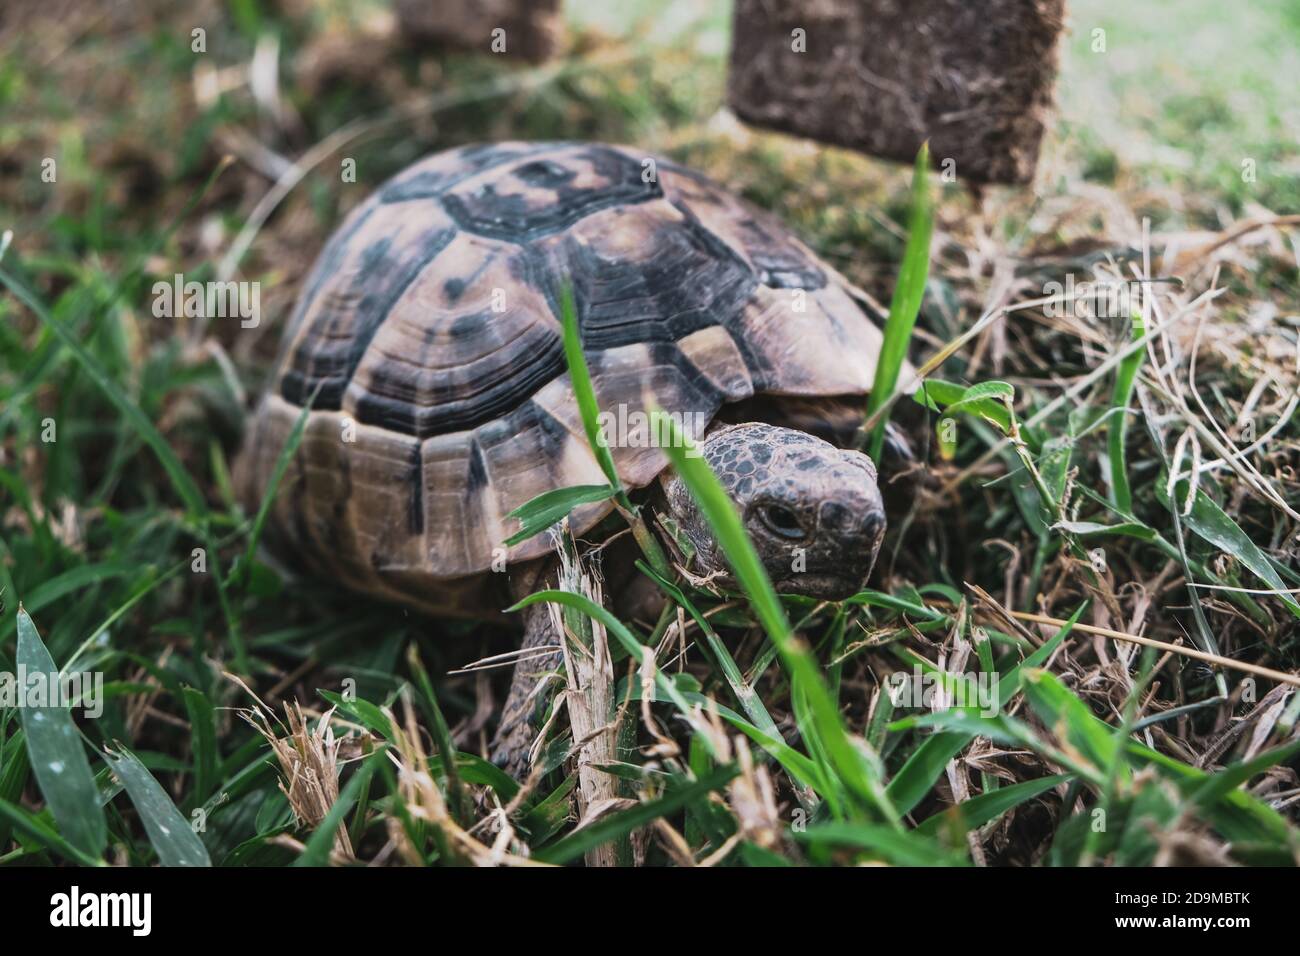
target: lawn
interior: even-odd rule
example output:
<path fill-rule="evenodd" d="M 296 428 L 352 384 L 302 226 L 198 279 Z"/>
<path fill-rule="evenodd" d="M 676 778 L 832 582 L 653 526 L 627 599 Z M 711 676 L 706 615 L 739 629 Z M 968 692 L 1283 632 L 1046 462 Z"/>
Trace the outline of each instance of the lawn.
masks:
<path fill-rule="evenodd" d="M 972 190 L 930 174 L 920 191 L 934 200 L 928 276 L 908 355 L 928 372 L 924 403 L 904 395 L 893 408 L 921 448 L 922 465 L 893 490 L 889 532 L 869 589 L 841 604 L 773 596 L 762 574 L 740 573 L 741 593 L 716 593 L 667 568 L 675 615 L 623 622 L 599 606 L 600 579 L 579 567 L 562 599 L 575 641 L 608 648 L 610 668 L 568 675 L 577 699 L 613 702 L 619 741 L 596 761 L 573 704 L 552 722 L 534 774 L 521 786 L 484 759 L 510 670 L 470 666 L 518 646 L 511 627 L 425 617 L 304 573 L 264 547 L 257 510 L 237 500 L 231 472 L 250 410 L 268 380 L 284 321 L 326 236 L 377 185 L 424 154 L 483 139 L 586 139 L 635 144 L 696 168 L 775 215 L 873 299 L 889 304 L 918 218 L 912 169 L 744 127 L 722 109 L 729 26 L 723 3 L 569 4 L 565 56 L 541 68 L 400 45 L 380 3 L 236 2 L 180 14 L 165 3 L 41 5 L 20 0 L 0 33 L 0 675 L 51 668 L 102 674 L 102 713 L 21 708 L 0 698 L 0 862 L 225 865 L 511 863 L 1046 865 L 1300 862 L 1300 437 L 1294 415 L 1300 396 L 1300 17 L 1294 4 L 1259 1 L 1227 14 L 1211 3 L 1073 2 L 1058 84 L 1059 109 L 1032 188 Z M 260 283 L 260 322 L 157 316 L 153 285 L 179 275 Z M 1146 311 L 1061 295 L 1076 282 L 1152 279 Z M 697 458 L 680 462 L 684 478 L 723 529 L 729 520 Z M 990 690 L 992 707 L 950 706 L 966 680 Z M 927 675 L 925 700 L 896 700 L 899 675 Z M 746 543 L 732 534 L 727 553 L 743 567 Z"/>

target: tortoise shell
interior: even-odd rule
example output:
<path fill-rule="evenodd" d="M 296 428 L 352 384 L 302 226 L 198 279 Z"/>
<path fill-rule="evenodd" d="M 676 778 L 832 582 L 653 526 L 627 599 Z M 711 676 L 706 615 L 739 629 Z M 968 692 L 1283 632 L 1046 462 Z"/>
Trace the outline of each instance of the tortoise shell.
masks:
<path fill-rule="evenodd" d="M 564 282 L 572 288 L 584 349 L 602 410 L 644 411 L 648 394 L 665 410 L 691 412 L 707 423 L 723 404 L 762 394 L 805 396 L 866 394 L 872 381 L 882 334 L 853 301 L 844 281 L 775 220 L 685 167 L 626 148 L 584 143 L 504 143 L 464 147 L 432 156 L 400 173 L 350 215 L 326 245 L 304 287 L 283 343 L 274 380 L 255 417 L 240 468 L 245 499 L 256 505 L 304 405 L 311 403 L 304 435 L 271 511 L 271 531 L 307 563 L 359 589 L 427 607 L 470 601 L 467 577 L 544 554 L 550 546 L 544 534 L 505 550 L 503 542 L 519 528 L 507 513 L 549 489 L 605 482 L 586 440 L 563 356 L 559 301 Z M 612 447 L 619 476 L 631 489 L 649 484 L 667 463 L 656 447 Z M 570 518 L 575 534 L 590 528 L 610 510 L 608 502 L 579 506 Z"/>

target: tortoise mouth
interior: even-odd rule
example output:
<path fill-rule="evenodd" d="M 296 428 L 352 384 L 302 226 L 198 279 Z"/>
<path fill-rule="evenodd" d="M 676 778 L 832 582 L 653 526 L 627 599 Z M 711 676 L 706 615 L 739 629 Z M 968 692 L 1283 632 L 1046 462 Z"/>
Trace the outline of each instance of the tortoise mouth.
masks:
<path fill-rule="evenodd" d="M 795 594 L 828 600 L 843 600 L 861 591 L 865 586 L 865 578 L 830 573 L 794 573 L 774 584 L 778 593 Z"/>

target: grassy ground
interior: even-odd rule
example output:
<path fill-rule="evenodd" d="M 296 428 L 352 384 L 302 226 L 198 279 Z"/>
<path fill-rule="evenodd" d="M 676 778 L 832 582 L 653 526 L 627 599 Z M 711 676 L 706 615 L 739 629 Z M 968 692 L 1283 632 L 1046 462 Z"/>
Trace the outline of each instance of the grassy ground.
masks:
<path fill-rule="evenodd" d="M 252 518 L 234 502 L 227 478 L 249 402 L 263 384 L 282 318 L 328 229 L 384 178 L 425 152 L 481 138 L 590 138 L 637 143 L 698 167 L 779 216 L 872 296 L 888 302 L 903 253 L 909 171 L 739 127 L 721 114 L 726 6 L 644 3 L 619 17 L 573 10 L 572 60 L 556 71 L 505 70 L 496 60 L 399 50 L 366 6 L 206 4 L 178 16 L 162 5 L 17 4 L 0 26 L 0 227 L 15 234 L 0 264 L 10 288 L 0 302 L 0 672 L 47 650 L 57 663 L 104 672 L 108 704 L 67 746 L 0 707 L 0 862 L 28 864 L 97 858 L 134 865 L 208 857 L 215 863 L 511 861 L 750 864 L 884 862 L 952 864 L 1298 861 L 1297 696 L 1284 685 L 1182 649 L 1293 673 L 1300 664 L 1296 605 L 1297 569 L 1297 248 L 1300 19 L 1285 3 L 1256 3 L 1224 20 L 1214 4 L 1075 3 L 1060 89 L 1061 111 L 1034 191 L 972 195 L 954 183 L 936 198 L 932 268 L 912 354 L 920 364 L 992 312 L 1050 295 L 1052 282 L 1121 274 L 1098 250 L 1141 248 L 1147 218 L 1153 275 L 1183 279 L 1160 287 L 1141 347 L 1115 361 L 1135 334 L 1128 316 L 1020 307 L 984 323 L 933 375 L 962 386 L 994 381 L 965 413 L 935 414 L 921 427 L 935 434 L 908 513 L 895 516 L 872 590 L 842 606 L 776 605 L 756 579 L 736 601 L 685 588 L 680 631 L 573 622 L 578 635 L 611 645 L 609 672 L 580 676 L 629 708 L 606 774 L 576 773 L 569 713 L 555 722 L 541 772 L 522 790 L 481 760 L 507 672 L 449 673 L 513 645 L 508 630 L 422 619 L 247 559 Z M 213 278 L 224 263 L 262 286 L 262 326 L 153 317 L 150 290 L 157 277 Z M 997 676 L 999 714 L 893 705 L 885 683 L 913 667 Z M 258 205 L 291 159 L 320 160 L 261 223 Z M 104 809 L 48 770 L 60 758 L 93 774 Z M 651 695 L 628 663 L 653 636 L 662 664 Z M 174 808 L 198 829 L 202 847 L 158 833 Z M 1106 630 L 1179 645 L 1171 652 L 1104 637 Z M 206 29 L 206 54 L 190 51 L 194 28 Z M 340 182 L 340 162 L 351 158 L 358 181 Z M 1015 617 L 1077 618 L 1073 628 Z"/>

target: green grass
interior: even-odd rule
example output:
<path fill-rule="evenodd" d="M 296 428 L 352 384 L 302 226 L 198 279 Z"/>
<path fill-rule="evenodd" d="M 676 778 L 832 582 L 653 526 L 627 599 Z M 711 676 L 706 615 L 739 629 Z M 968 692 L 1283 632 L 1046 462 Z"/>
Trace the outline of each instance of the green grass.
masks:
<path fill-rule="evenodd" d="M 666 560 L 653 518 L 600 456 L 591 386 L 571 305 L 562 314 L 572 382 L 608 485 L 557 490 L 519 510 L 520 536 L 541 533 L 578 505 L 613 497 L 620 507 L 588 540 L 633 528 L 645 559 L 638 569 L 669 603 L 657 621 L 627 620 L 573 590 L 539 590 L 519 606 L 549 602 L 610 637 L 619 758 L 603 769 L 632 804 L 575 829 L 573 739 L 563 713 L 552 725 L 527 789 L 484 760 L 480 677 L 455 670 L 518 644 L 509 628 L 422 617 L 350 594 L 336 582 L 288 574 L 260 542 L 271 494 L 294 493 L 275 480 L 257 509 L 236 502 L 229 475 L 249 403 L 266 378 L 281 322 L 321 241 L 343 213 L 397 168 L 436 147 L 488 137 L 588 138 L 640 143 L 698 167 L 780 216 L 831 263 L 892 308 L 873 413 L 892 388 L 904 356 L 918 366 L 990 308 L 1002 257 L 1021 281 L 1011 301 L 1036 297 L 1072 241 L 1108 235 L 1101 199 L 1153 218 L 1155 228 L 1226 227 L 1254 206 L 1295 213 L 1293 68 L 1284 51 L 1300 25 L 1281 5 L 1259 4 L 1211 32 L 1205 4 L 1178 18 L 1091 1 L 1075 5 L 1061 88 L 1063 120 L 1048 143 L 1040 195 L 996 194 L 979 207 L 954 187 L 929 195 L 925 176 L 837 151 L 811 151 L 775 136 L 733 137 L 716 121 L 727 27 L 720 3 L 680 22 L 657 21 L 653 5 L 570 18 L 615 35 L 640 22 L 637 46 L 587 33 L 588 53 L 619 53 L 614 65 L 519 89 L 348 145 L 359 182 L 339 183 L 333 156 L 286 197 L 245 256 L 241 276 L 263 282 L 263 328 L 212 327 L 210 348 L 185 321 L 153 318 L 148 291 L 156 277 L 209 275 L 269 183 L 242 159 L 222 169 L 230 129 L 266 130 L 260 106 L 239 88 L 200 105 L 193 98 L 194 59 L 165 15 L 108 38 L 89 33 L 50 63 L 19 47 L 0 61 L 0 169 L 0 228 L 15 232 L 0 269 L 0 673 L 27 662 L 103 673 L 104 714 L 0 707 L 0 861 L 7 864 L 252 865 L 488 862 L 495 832 L 471 827 L 505 807 L 510 857 L 570 865 L 659 821 L 681 835 L 677 849 L 652 842 L 647 862 L 758 865 L 1149 864 L 1169 858 L 1158 836 L 1176 832 L 1191 858 L 1293 864 L 1298 860 L 1296 701 L 1229 668 L 1143 654 L 1078 630 L 1099 623 L 1294 673 L 1300 663 L 1293 596 L 1299 583 L 1293 518 L 1232 468 L 1203 473 L 1188 509 L 1189 482 L 1167 480 L 1177 436 L 1192 428 L 1205 448 L 1247 411 L 1271 427 L 1293 386 L 1295 262 L 1274 251 L 1219 263 L 1227 290 L 1205 313 L 1193 397 L 1165 393 L 1190 381 L 1191 321 L 1173 334 L 1172 378 L 1163 378 L 1166 340 L 1124 321 L 1055 324 L 1019 311 L 956 351 L 891 416 L 917 437 L 925 471 L 909 478 L 870 589 L 838 606 L 775 594 L 714 475 L 681 447 L 671 457 L 721 540 L 742 591 L 726 595 L 695 586 Z M 264 135 L 291 158 L 334 130 L 428 87 L 471 90 L 504 69 L 496 62 L 356 45 L 327 82 L 296 71 L 362 15 L 328 5 L 297 21 L 250 3 L 211 27 L 210 65 L 246 63 L 261 28 L 283 35 L 283 95 L 302 122 Z M 265 737 L 236 714 L 258 705 L 231 672 L 266 702 L 273 734 L 285 703 L 301 702 L 312 728 L 326 710 L 343 745 L 337 798 L 323 816 L 303 818 L 278 788 L 283 772 Z M 915 666 L 949 688 L 966 671 L 989 676 L 995 709 L 894 706 L 885 683 Z M 1300 437 L 1287 421 L 1251 460 L 1288 508 L 1300 508 Z M 1025 629 L 966 586 L 1010 611 L 1040 611 L 1068 623 Z M 1107 27 L 1111 51 L 1095 60 L 1086 47 L 1092 21 Z M 1256 184 L 1236 175 L 1242 153 L 1262 159 Z M 31 174 L 47 154 L 60 161 L 57 185 Z M 756 813 L 749 792 L 770 796 L 775 813 Z M 486 677 L 501 701 L 507 672 Z"/>
<path fill-rule="evenodd" d="M 930 147 L 924 143 L 915 160 L 906 246 L 884 327 L 884 337 L 866 410 L 868 423 L 894 396 L 902 366 L 906 361 L 914 327 L 924 295 L 929 271 L 933 219 L 931 189 L 928 180 L 930 173 Z M 870 456 L 878 462 L 883 447 L 886 419 L 882 417 L 871 431 L 867 448 Z"/>
<path fill-rule="evenodd" d="M 1223 22 L 1220 7 L 1208 0 L 1126 7 L 1103 0 L 1083 0 L 1070 6 L 1071 32 L 1063 49 L 1063 71 L 1069 81 L 1060 86 L 1063 141 L 1079 147 L 1076 153 L 1092 175 L 1108 182 L 1117 172 L 1140 180 L 1146 185 L 1213 192 L 1237 207 L 1256 202 L 1280 214 L 1300 211 L 1300 170 L 1294 145 L 1300 138 L 1300 117 L 1295 112 L 1293 92 L 1300 83 L 1300 64 L 1294 55 L 1300 24 L 1294 5 L 1284 0 L 1260 0 L 1235 11 L 1230 24 Z M 1093 30 L 1106 30 L 1106 52 L 1093 52 Z M 1255 181 L 1244 180 L 1242 162 L 1255 161 Z"/>

